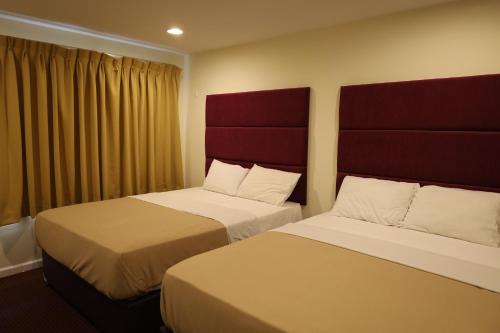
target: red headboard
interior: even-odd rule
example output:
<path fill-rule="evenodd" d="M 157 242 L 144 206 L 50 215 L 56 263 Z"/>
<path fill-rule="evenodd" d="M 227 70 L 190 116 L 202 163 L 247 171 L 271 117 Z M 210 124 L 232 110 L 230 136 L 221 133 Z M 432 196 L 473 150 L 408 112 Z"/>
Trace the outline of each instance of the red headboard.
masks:
<path fill-rule="evenodd" d="M 206 159 L 206 172 L 214 158 L 229 163 L 250 167 L 255 163 L 265 167 L 294 172 L 302 174 L 296 187 L 289 200 L 305 205 L 307 197 L 308 124 L 309 120 L 309 88 L 284 89 L 237 93 L 208 95 L 206 101 L 206 132 L 205 137 Z"/>
<path fill-rule="evenodd" d="M 431 184 L 496 192 L 500 192 L 500 74 L 479 76 L 350 86 L 341 87 L 338 156 L 337 192 L 345 175 L 353 175 L 416 182 L 426 185 Z"/>

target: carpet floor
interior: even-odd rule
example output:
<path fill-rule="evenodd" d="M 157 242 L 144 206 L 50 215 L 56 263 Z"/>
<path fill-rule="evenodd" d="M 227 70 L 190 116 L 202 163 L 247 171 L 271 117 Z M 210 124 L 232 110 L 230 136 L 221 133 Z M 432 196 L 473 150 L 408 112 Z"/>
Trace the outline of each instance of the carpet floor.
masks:
<path fill-rule="evenodd" d="M 0 332 L 5 333 L 15 333 L 19 332 L 28 333 L 35 332 L 39 333 L 52 332 L 50 333 L 67 332 L 78 333 L 82 332 L 91 333 L 98 332 L 98 330 L 52 289 L 44 284 L 42 270 L 38 269 L 0 279 Z"/>

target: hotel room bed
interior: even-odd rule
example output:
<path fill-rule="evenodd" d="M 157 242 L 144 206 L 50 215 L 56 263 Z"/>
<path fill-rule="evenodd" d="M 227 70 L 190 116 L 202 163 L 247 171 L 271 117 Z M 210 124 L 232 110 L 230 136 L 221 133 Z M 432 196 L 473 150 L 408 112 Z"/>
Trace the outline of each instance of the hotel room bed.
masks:
<path fill-rule="evenodd" d="M 424 233 L 323 214 L 187 260 L 169 269 L 165 275 L 161 302 L 164 321 L 176 332 L 359 332 L 473 332 L 492 333 L 500 331 L 500 249 Z M 474 286 L 473 281 L 480 286 L 496 289 L 496 292 Z M 472 254 L 461 258 L 460 253 Z"/>
<path fill-rule="evenodd" d="M 103 332 L 134 332 L 157 331 L 161 324 L 159 300 L 159 288 L 163 274 L 167 268 L 186 258 L 227 244 L 301 218 L 301 204 L 306 204 L 309 106 L 309 87 L 252 92 L 212 95 L 207 96 L 206 115 L 206 172 L 215 159 L 249 168 L 255 163 L 263 167 L 302 174 L 287 203 L 280 207 L 252 200 L 212 192 L 197 188 L 158 193 L 153 193 L 52 209 L 38 214 L 35 226 L 36 237 L 43 250 L 44 274 L 48 283 Z"/>
<path fill-rule="evenodd" d="M 209 332 L 390 332 L 468 332 L 500 333 L 500 249 L 421 232 L 320 215 L 187 260 L 167 270 L 163 281 L 161 304 L 163 321 L 177 333 Z M 346 86 L 341 88 L 340 99 L 337 168 L 337 192 L 346 176 L 365 177 L 500 193 L 500 94 L 500 74 L 482 76 Z"/>
<path fill-rule="evenodd" d="M 36 238 L 39 244 L 47 254 L 91 284 L 99 291 L 111 299 L 126 299 L 145 294 L 158 288 L 165 270 L 176 263 L 191 256 L 226 245 L 230 242 L 246 238 L 272 228 L 301 219 L 301 208 L 299 203 L 286 202 L 284 206 L 280 207 L 256 201 L 203 190 L 201 187 L 182 190 L 147 194 L 130 197 L 70 206 L 44 211 L 37 216 Z"/>

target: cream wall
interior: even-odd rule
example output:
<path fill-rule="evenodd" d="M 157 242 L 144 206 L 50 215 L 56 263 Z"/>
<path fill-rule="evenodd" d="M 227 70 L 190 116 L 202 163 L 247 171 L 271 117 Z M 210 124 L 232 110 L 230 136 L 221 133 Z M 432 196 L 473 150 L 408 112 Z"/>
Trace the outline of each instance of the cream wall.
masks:
<path fill-rule="evenodd" d="M 183 76 L 181 85 L 180 100 L 181 142 L 185 149 L 185 118 L 187 102 L 187 87 L 189 80 L 189 55 L 150 45 L 142 45 L 134 41 L 119 38 L 115 36 L 100 36 L 89 31 L 74 29 L 63 26 L 56 26 L 40 21 L 29 21 L 22 17 L 13 17 L 0 12 L 0 35 L 5 35 L 41 41 L 72 47 L 90 49 L 102 52 L 173 64 L 183 68 Z M 35 244 L 33 233 L 33 220 L 28 217 L 16 224 L 0 227 L 0 277 L 39 265 L 40 251 Z"/>
<path fill-rule="evenodd" d="M 266 89 L 307 86 L 311 87 L 309 154 L 309 204 L 304 210 L 305 216 L 321 213 L 329 209 L 333 204 L 335 184 L 339 89 L 341 85 L 496 73 L 500 73 L 500 1 L 465 1 L 386 16 L 330 28 L 214 51 L 196 54 L 192 58 L 189 98 L 190 104 L 187 123 L 187 183 L 192 186 L 201 184 L 204 178 L 204 104 L 206 94 Z"/>

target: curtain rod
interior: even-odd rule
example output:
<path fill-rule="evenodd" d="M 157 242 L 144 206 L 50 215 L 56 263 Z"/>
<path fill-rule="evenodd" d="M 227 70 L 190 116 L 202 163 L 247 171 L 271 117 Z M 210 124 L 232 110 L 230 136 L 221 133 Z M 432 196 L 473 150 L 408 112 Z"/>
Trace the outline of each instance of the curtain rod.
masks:
<path fill-rule="evenodd" d="M 163 52 L 171 53 L 182 56 L 187 56 L 188 53 L 175 49 L 156 44 L 112 34 L 104 33 L 81 27 L 32 17 L 6 11 L 0 9 L 0 18 L 16 22 L 20 22 L 65 32 L 70 32 L 92 37 L 141 47 Z"/>

